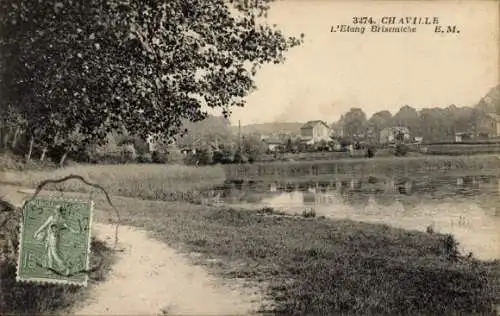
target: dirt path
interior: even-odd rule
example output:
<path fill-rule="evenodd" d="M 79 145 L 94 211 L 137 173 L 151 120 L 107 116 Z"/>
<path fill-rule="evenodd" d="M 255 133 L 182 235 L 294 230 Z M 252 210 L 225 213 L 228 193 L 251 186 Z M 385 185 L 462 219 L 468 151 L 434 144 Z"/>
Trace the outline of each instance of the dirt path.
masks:
<path fill-rule="evenodd" d="M 99 284 L 92 290 L 90 299 L 75 308 L 72 314 L 85 315 L 158 315 L 164 310 L 166 315 L 249 315 L 256 306 L 251 302 L 252 297 L 222 284 L 220 280 L 213 278 L 200 266 L 195 266 L 190 263 L 189 259 L 158 241 L 148 238 L 147 233 L 136 229 L 132 227 L 120 226 L 119 238 L 120 242 L 119 247 L 126 250 L 119 254 L 118 260 L 112 269 L 105 282 Z M 114 226 L 94 223 L 93 232 L 96 237 L 111 244 L 114 239 Z"/>
<path fill-rule="evenodd" d="M 117 259 L 105 281 L 90 289 L 90 298 L 74 307 L 71 314 L 82 315 L 163 315 L 221 315 L 250 315 L 257 309 L 262 298 L 255 294 L 255 290 L 223 284 L 223 280 L 210 276 L 202 266 L 193 265 L 188 257 L 177 252 L 163 243 L 148 237 L 147 232 L 128 226 L 120 226 L 118 247 L 125 251 L 117 253 Z M 94 223 L 92 225 L 92 235 L 112 246 L 114 241 L 115 226 L 108 224 Z M 20 205 L 26 194 L 32 194 L 32 190 L 19 190 L 20 188 L 2 185 L 0 189 L 0 196 L 16 205 Z"/>

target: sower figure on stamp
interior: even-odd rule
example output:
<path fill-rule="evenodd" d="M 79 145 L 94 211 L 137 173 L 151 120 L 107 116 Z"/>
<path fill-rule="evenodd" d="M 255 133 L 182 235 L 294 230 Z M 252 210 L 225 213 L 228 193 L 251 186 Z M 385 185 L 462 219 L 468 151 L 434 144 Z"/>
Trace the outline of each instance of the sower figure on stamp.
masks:
<path fill-rule="evenodd" d="M 57 206 L 53 211 L 52 215 L 49 216 L 42 226 L 34 233 L 34 237 L 36 240 L 40 240 L 44 239 L 45 245 L 45 258 L 44 267 L 56 270 L 54 266 L 54 260 L 62 271 L 63 270 L 65 275 L 69 275 L 69 268 L 60 255 L 58 251 L 60 232 L 65 229 L 67 229 L 73 233 L 80 233 L 67 225 L 65 221 L 64 208 L 61 206 Z"/>

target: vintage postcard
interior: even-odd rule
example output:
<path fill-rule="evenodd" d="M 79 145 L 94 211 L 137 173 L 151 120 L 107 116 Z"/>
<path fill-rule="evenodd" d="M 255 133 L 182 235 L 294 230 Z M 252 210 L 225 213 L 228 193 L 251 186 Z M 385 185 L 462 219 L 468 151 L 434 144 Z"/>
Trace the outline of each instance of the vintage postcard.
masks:
<path fill-rule="evenodd" d="M 0 237 L 10 239 L 0 245 L 0 314 L 63 314 L 68 306 L 79 315 L 500 315 L 500 0 L 42 0 L 0 0 Z M 15 207 L 1 204 L 2 193 L 34 187 L 42 182 L 45 190 L 95 199 L 96 204 L 69 200 L 37 199 L 24 207 L 19 248 L 13 233 L 18 231 Z"/>
<path fill-rule="evenodd" d="M 55 198 L 37 198 L 24 205 L 20 236 L 18 270 L 17 280 L 24 281 L 67 284 L 87 285 L 89 265 L 92 213 L 93 203 Z"/>

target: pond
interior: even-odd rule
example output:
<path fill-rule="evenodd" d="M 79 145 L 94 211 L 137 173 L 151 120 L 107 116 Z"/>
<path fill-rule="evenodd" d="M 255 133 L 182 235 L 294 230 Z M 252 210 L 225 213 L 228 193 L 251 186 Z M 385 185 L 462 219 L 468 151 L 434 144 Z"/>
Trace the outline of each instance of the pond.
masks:
<path fill-rule="evenodd" d="M 320 181 L 297 179 L 291 182 L 268 181 L 230 182 L 213 190 L 217 193 L 217 202 L 245 208 L 253 208 L 269 207 L 291 214 L 301 214 L 306 209 L 313 209 L 318 216 L 386 224 L 405 229 L 425 231 L 430 227 L 436 232 L 453 234 L 460 244 L 459 249 L 465 254 L 472 252 L 475 257 L 485 260 L 500 259 L 500 178 L 495 176 L 456 176 L 440 177 L 424 176 L 417 179 L 382 179 L 371 177 L 361 179 Z"/>

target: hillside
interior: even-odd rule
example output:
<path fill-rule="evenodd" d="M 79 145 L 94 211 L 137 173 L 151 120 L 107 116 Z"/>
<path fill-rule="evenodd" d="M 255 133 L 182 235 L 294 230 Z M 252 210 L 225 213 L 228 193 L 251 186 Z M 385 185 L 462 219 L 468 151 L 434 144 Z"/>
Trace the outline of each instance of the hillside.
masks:
<path fill-rule="evenodd" d="M 476 106 L 478 108 L 486 112 L 497 113 L 495 114 L 500 114 L 500 84 L 490 90 L 479 102 Z"/>
<path fill-rule="evenodd" d="M 300 132 L 300 128 L 305 124 L 300 122 L 277 122 L 273 123 L 265 123 L 257 124 L 241 125 L 241 132 L 243 135 L 247 134 L 256 133 L 264 135 L 277 134 L 281 133 L 285 134 L 298 135 Z M 232 125 L 231 129 L 233 133 L 238 133 L 238 126 Z"/>

